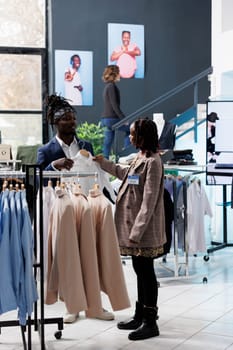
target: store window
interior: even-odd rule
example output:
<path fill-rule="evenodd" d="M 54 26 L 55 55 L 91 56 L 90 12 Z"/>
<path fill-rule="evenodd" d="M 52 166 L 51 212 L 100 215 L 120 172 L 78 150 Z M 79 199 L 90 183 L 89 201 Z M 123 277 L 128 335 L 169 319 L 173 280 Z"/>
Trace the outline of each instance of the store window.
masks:
<path fill-rule="evenodd" d="M 43 143 L 43 99 L 46 89 L 45 71 L 47 66 L 45 61 L 46 53 L 46 36 L 45 24 L 46 15 L 45 11 L 46 7 L 46 1 L 42 0 L 9 0 L 0 3 L 0 74 L 1 78 L 0 91 L 0 143 L 5 144 L 10 144 L 12 148 L 13 158 L 16 159 L 17 148 L 22 145 L 34 145 Z"/>
<path fill-rule="evenodd" d="M 0 74 L 1 78 L 0 91 L 0 109 L 5 110 L 41 110 L 41 56 L 37 55 L 21 54 L 23 55 L 7 54 L 0 54 Z"/>
<path fill-rule="evenodd" d="M 0 1 L 0 46 L 19 47 L 34 47 L 38 48 L 45 47 L 45 0 L 10 0 L 6 1 Z"/>

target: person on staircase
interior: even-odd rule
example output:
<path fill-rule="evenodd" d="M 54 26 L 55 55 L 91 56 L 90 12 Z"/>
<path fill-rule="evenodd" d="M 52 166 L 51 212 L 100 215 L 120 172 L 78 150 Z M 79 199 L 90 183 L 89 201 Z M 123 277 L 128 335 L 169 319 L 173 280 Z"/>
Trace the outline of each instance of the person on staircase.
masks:
<path fill-rule="evenodd" d="M 104 134 L 103 151 L 104 157 L 108 159 L 110 155 L 114 141 L 115 135 L 115 130 L 113 129 L 113 125 L 121 121 L 125 116 L 120 107 L 120 91 L 116 83 L 120 81 L 120 74 L 119 67 L 115 65 L 108 65 L 104 70 L 102 78 L 105 84 L 103 92 L 103 99 L 104 105 L 102 114 L 101 119 L 101 126 L 104 127 Z M 124 148 L 126 148 L 130 145 L 129 136 L 129 124 L 124 124 L 117 129 L 124 133 Z"/>

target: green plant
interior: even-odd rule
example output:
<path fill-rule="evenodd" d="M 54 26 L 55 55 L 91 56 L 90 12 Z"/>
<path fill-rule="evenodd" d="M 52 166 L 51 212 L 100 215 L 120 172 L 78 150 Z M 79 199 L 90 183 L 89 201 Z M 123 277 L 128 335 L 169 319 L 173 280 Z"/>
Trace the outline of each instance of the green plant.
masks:
<path fill-rule="evenodd" d="M 100 121 L 98 124 L 85 122 L 80 124 L 76 127 L 76 131 L 78 138 L 91 142 L 94 152 L 95 155 L 102 153 L 102 149 L 104 137 L 104 128 L 101 126 Z"/>

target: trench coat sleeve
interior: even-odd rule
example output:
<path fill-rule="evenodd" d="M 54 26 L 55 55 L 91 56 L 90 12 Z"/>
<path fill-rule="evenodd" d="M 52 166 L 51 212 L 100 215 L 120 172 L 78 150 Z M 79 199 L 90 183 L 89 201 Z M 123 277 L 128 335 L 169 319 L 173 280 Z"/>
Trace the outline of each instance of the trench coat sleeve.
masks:
<path fill-rule="evenodd" d="M 125 167 L 108 160 L 105 158 L 104 158 L 101 163 L 100 165 L 102 169 L 114 176 L 115 176 L 119 179 L 122 180 L 128 172 L 129 168 L 130 167 Z"/>
<path fill-rule="evenodd" d="M 148 163 L 147 172 L 144 185 L 143 196 L 141 206 L 131 230 L 129 237 L 129 239 L 139 243 L 144 233 L 147 228 L 150 221 L 157 205 L 158 205 L 158 201 L 160 194 L 163 178 L 163 169 L 161 164 L 160 159 L 156 158 L 156 159 L 152 158 Z"/>

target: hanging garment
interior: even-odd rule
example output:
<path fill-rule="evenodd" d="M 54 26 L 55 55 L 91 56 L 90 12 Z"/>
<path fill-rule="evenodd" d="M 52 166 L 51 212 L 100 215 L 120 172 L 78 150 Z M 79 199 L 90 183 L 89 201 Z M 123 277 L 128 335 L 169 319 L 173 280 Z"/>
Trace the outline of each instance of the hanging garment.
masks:
<path fill-rule="evenodd" d="M 48 243 L 49 221 L 50 215 L 55 199 L 55 193 L 54 189 L 51 184 L 51 180 L 46 187 L 45 185 L 42 189 L 43 205 L 42 211 L 43 213 L 43 241 L 44 263 L 44 268 L 45 274 L 47 273 L 48 257 Z M 40 219 L 39 215 L 40 211 L 39 207 L 40 201 L 39 194 L 38 192 L 37 201 L 37 218 L 38 216 L 37 225 L 37 240 L 38 244 L 40 241 Z M 41 257 L 40 256 L 40 244 L 39 244 L 37 246 L 37 258 Z"/>
<path fill-rule="evenodd" d="M 50 220 L 48 242 L 48 267 L 47 280 L 46 303 L 51 304 L 55 303 L 58 299 L 59 294 L 60 299 L 65 302 L 68 312 L 72 314 L 76 314 L 81 311 L 87 309 L 87 302 L 81 268 L 81 264 L 79 250 L 74 208 L 73 204 L 69 196 L 65 190 L 59 188 L 55 190 L 56 198 L 51 213 Z"/>
<path fill-rule="evenodd" d="M 96 317 L 102 313 L 101 293 L 100 288 L 98 263 L 97 259 L 96 246 L 96 239 L 94 229 L 93 219 L 91 209 L 86 196 L 76 189 L 72 195 L 71 193 L 71 199 L 73 203 L 74 207 L 77 233 L 80 257 L 82 274 L 87 302 L 88 307 L 86 311 L 86 317 Z"/>
<path fill-rule="evenodd" d="M 14 292 L 12 270 L 10 256 L 11 256 L 10 247 L 10 210 L 8 200 L 9 191 L 7 188 L 1 195 L 1 229 L 2 235 L 0 245 L 0 286 L 1 284 L 0 293 L 0 314 L 13 310 L 17 309 L 17 303 L 16 296 Z"/>
<path fill-rule="evenodd" d="M 13 281 L 13 285 L 15 296 L 16 296 L 17 304 L 19 303 L 19 295 L 21 286 L 20 285 L 20 273 L 22 272 L 22 268 L 21 264 L 23 264 L 22 254 L 21 247 L 21 240 L 20 233 L 21 231 L 17 221 L 16 201 L 15 198 L 16 192 L 14 191 L 10 191 L 8 197 L 9 201 L 10 215 L 11 220 L 10 229 L 10 254 L 12 273 Z"/>
<path fill-rule="evenodd" d="M 26 323 L 26 313 L 27 315 L 26 308 L 26 302 L 25 289 L 24 285 L 25 281 L 24 266 L 23 257 L 21 245 L 21 235 L 23 224 L 23 214 L 21 198 L 21 191 L 17 191 L 15 194 L 15 206 L 16 210 L 17 228 L 19 235 L 20 244 L 21 256 L 22 261 L 19 264 L 20 276 L 19 285 L 19 294 L 17 302 L 18 304 L 18 316 L 20 324 L 25 325 Z"/>
<path fill-rule="evenodd" d="M 91 206 L 96 238 L 96 246 L 101 290 L 108 295 L 113 310 L 119 310 L 130 307 L 130 303 L 124 277 L 120 255 L 120 253 L 114 221 L 113 216 L 111 203 L 105 197 L 100 190 L 89 190 L 88 200 Z"/>
<path fill-rule="evenodd" d="M 176 208 L 176 213 L 174 213 L 176 216 L 176 228 L 178 236 L 178 248 L 182 249 L 183 251 L 185 248 L 185 232 L 184 211 L 184 194 L 183 190 L 184 184 L 184 180 L 179 176 L 168 176 L 167 178 L 166 176 L 164 183 L 164 187 L 169 193 L 174 204 Z M 174 191 L 174 181 L 175 183 L 175 193 L 173 193 Z"/>
<path fill-rule="evenodd" d="M 174 218 L 174 204 L 171 198 L 171 196 L 169 192 L 164 187 L 164 204 L 165 220 L 165 224 L 166 238 L 167 240 L 163 247 L 164 247 L 164 253 L 162 254 L 167 254 L 170 252 L 172 240 L 172 225 Z"/>
<path fill-rule="evenodd" d="M 189 252 L 191 253 L 202 252 L 206 252 L 205 234 L 204 225 L 204 216 L 207 215 L 211 217 L 213 216 L 211 207 L 209 202 L 204 188 L 199 181 L 194 181 L 188 186 L 187 193 L 187 231 L 189 246 Z"/>
<path fill-rule="evenodd" d="M 26 191 L 20 191 L 21 196 L 22 214 L 22 218 L 21 241 L 21 246 L 24 264 L 24 283 L 23 287 L 24 289 L 23 293 L 25 296 L 25 310 L 21 309 L 21 315 L 22 319 L 24 314 L 26 323 L 26 315 L 31 316 L 33 309 L 33 305 L 38 299 L 38 295 L 35 281 L 33 273 L 34 253 L 34 239 L 31 221 L 30 217 L 29 210 L 26 198 Z"/>
<path fill-rule="evenodd" d="M 87 176 L 79 178 L 79 181 L 82 188 L 82 192 L 87 195 L 88 195 L 89 191 L 89 189 L 93 188 L 93 186 L 98 180 L 98 184 L 101 191 L 104 191 L 104 189 L 107 191 L 112 202 L 115 202 L 116 198 L 116 195 L 110 182 L 109 178 L 109 174 L 102 170 L 97 162 L 93 161 L 92 156 L 89 152 L 89 156 L 85 156 L 82 154 L 82 150 L 81 149 L 73 159 L 74 163 L 74 164 L 72 168 L 72 171 L 77 171 L 77 173 L 83 173 L 81 172 L 93 174 L 97 173 L 96 174 L 96 178 L 92 176 L 88 177 Z"/>

